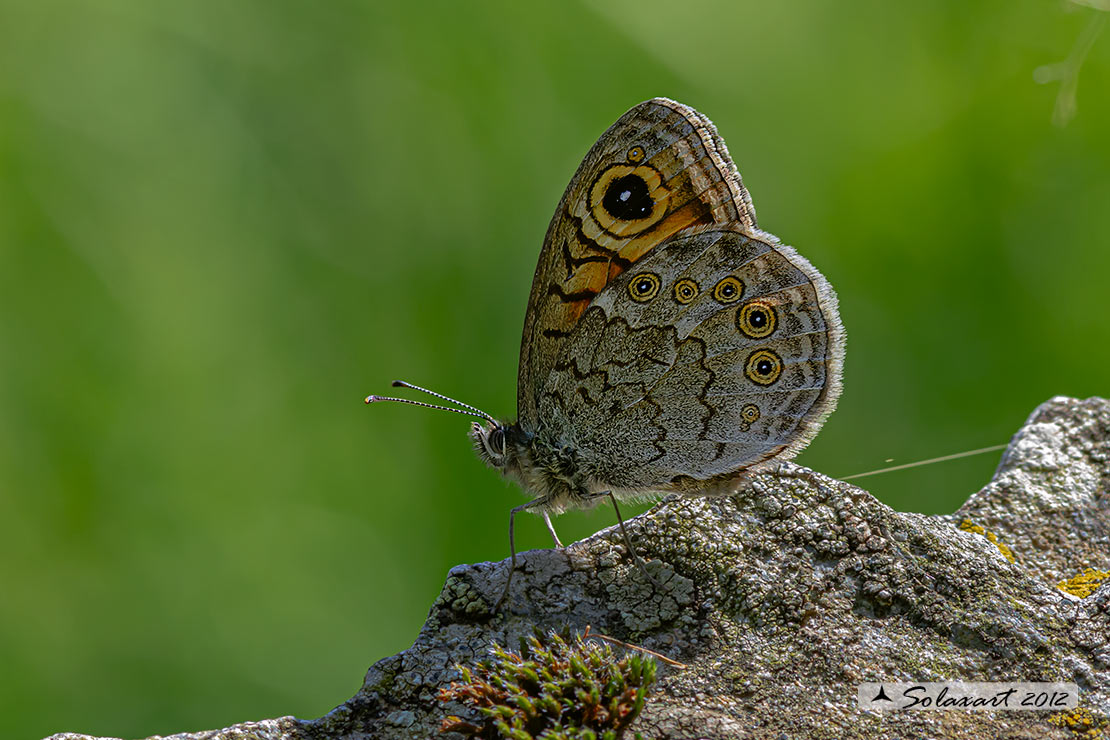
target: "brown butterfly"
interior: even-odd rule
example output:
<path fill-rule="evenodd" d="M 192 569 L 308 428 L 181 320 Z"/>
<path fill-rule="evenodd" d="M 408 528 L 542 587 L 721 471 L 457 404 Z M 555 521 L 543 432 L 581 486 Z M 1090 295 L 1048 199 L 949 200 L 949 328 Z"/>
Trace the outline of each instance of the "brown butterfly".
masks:
<path fill-rule="evenodd" d="M 526 310 L 518 379 L 518 422 L 505 422 L 439 394 L 462 409 L 441 408 L 479 416 L 470 433 L 479 456 L 534 496 L 510 512 L 511 568 L 501 600 L 508 594 L 515 562 L 513 523 L 517 511 L 539 512 L 558 546 L 550 515 L 596 503 L 601 498 L 640 499 L 672 492 L 695 495 L 725 494 L 756 464 L 793 457 L 814 437 L 840 395 L 845 336 L 832 287 L 806 259 L 758 227 L 750 195 L 713 124 L 697 111 L 669 99 L 657 98 L 631 108 L 596 141 L 571 180 L 548 228 Z M 370 395 L 365 401 L 419 402 Z"/>

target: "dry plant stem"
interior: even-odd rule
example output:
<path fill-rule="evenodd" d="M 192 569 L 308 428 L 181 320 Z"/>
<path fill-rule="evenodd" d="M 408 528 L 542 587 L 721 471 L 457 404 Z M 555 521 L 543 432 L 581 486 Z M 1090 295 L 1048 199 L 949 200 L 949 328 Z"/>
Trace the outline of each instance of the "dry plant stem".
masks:
<path fill-rule="evenodd" d="M 839 479 L 845 481 L 917 467 L 951 460 L 1005 449 L 1008 444 L 1001 444 L 947 455 L 883 468 L 842 477 Z"/>
<path fill-rule="evenodd" d="M 1076 115 L 1078 83 L 1080 70 L 1088 54 L 1105 26 L 1110 5 L 1096 0 L 1073 0 L 1074 4 L 1085 5 L 1101 12 L 1095 13 L 1081 32 L 1067 58 L 1060 62 L 1043 66 L 1034 70 L 1034 80 L 1039 83 L 1058 82 L 1060 86 L 1057 95 L 1052 118 L 1054 125 L 1063 127 Z"/>
<path fill-rule="evenodd" d="M 618 639 L 599 633 L 591 633 L 591 625 L 587 625 L 582 637 L 583 640 L 592 637 L 614 644 L 627 650 L 635 650 L 653 657 L 667 664 L 679 669 L 685 669 L 689 667 L 685 664 L 671 659 L 659 653 L 643 647 L 629 643 L 624 642 Z"/>

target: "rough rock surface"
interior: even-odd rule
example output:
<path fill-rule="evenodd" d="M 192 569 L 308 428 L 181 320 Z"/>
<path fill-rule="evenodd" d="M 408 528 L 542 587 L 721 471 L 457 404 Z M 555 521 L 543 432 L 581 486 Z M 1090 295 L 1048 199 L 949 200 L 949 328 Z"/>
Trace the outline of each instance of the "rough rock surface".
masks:
<path fill-rule="evenodd" d="M 635 727 L 648 737 L 855 738 L 1071 738 L 1073 732 L 1050 722 L 1050 712 L 916 711 L 864 712 L 856 707 L 856 684 L 865 681 L 1009 680 L 1074 682 L 1080 686 L 1080 704 L 1102 719 L 1110 715 L 1110 579 L 1083 600 L 1056 587 L 1086 568 L 1110 571 L 1110 401 L 1055 398 L 1039 407 L 1011 442 L 992 481 L 951 516 L 897 513 L 857 487 L 788 463 L 755 475 L 732 496 L 718 499 L 670 498 L 628 524 L 633 540 L 659 585 L 650 584 L 629 558 L 618 529 L 610 528 L 564 549 L 524 552 L 509 601 L 494 618 L 487 613 L 505 581 L 507 561 L 454 567 L 413 647 L 373 665 L 356 696 L 319 720 L 275 719 L 173 738 L 437 738 L 440 718 L 466 709 L 439 705 L 436 691 L 456 676 L 452 666 L 483 658 L 492 640 L 512 645 L 535 628 L 586 627 L 641 645 L 689 664 L 685 671 L 661 666 L 661 681 Z"/>

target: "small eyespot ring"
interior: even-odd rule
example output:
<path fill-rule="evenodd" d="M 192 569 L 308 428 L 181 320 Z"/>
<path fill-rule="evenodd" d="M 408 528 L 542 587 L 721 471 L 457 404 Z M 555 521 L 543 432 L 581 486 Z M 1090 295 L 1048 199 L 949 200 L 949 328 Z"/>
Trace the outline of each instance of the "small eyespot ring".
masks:
<path fill-rule="evenodd" d="M 675 283 L 674 288 L 674 296 L 676 301 L 680 304 L 689 304 L 699 295 L 699 286 L 695 280 L 688 278 L 682 278 Z"/>
<path fill-rule="evenodd" d="M 748 337 L 755 339 L 765 338 L 773 333 L 777 324 L 777 314 L 773 305 L 767 301 L 759 300 L 753 300 L 743 305 L 737 313 L 736 322 L 737 328 Z"/>
<path fill-rule="evenodd" d="M 741 298 L 744 290 L 744 285 L 742 281 L 733 276 L 727 276 L 718 282 L 714 288 L 713 293 L 714 298 L 719 302 L 725 304 L 733 303 Z"/>
<path fill-rule="evenodd" d="M 645 156 L 644 148 L 638 145 L 629 149 L 627 153 L 627 159 L 630 163 L 637 164 L 643 160 Z"/>
<path fill-rule="evenodd" d="M 741 410 L 741 418 L 747 423 L 753 423 L 761 417 L 761 413 L 758 407 L 754 404 L 746 404 Z"/>
<path fill-rule="evenodd" d="M 655 297 L 659 290 L 661 283 L 659 276 L 653 273 L 647 272 L 642 272 L 633 277 L 628 286 L 628 290 L 631 298 L 635 301 L 640 302 L 646 302 Z"/>
<path fill-rule="evenodd" d="M 765 348 L 754 352 L 750 355 L 745 365 L 745 374 L 748 379 L 759 385 L 768 386 L 776 382 L 781 376 L 783 369 L 782 359 L 774 352 Z"/>

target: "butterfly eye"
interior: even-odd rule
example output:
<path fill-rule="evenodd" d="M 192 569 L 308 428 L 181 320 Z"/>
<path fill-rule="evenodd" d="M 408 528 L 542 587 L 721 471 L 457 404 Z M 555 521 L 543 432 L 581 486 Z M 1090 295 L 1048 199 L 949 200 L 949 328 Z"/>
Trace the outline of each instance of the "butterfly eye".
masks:
<path fill-rule="evenodd" d="M 681 304 L 688 304 L 696 298 L 699 292 L 699 288 L 697 284 L 694 280 L 687 278 L 679 279 L 675 284 L 674 289 L 675 300 Z"/>
<path fill-rule="evenodd" d="M 657 294 L 660 287 L 660 279 L 657 275 L 647 272 L 638 274 L 634 277 L 629 284 L 629 292 L 632 299 L 638 302 L 646 302 L 651 300 Z"/>
<path fill-rule="evenodd" d="M 759 408 L 753 404 L 746 404 L 741 410 L 741 418 L 748 423 L 753 423 L 759 419 L 761 415 Z"/>
<path fill-rule="evenodd" d="M 503 430 L 501 427 L 497 427 L 489 434 L 489 446 L 492 452 L 496 453 L 497 455 L 504 456 L 506 450 L 505 447 L 505 435 Z"/>
<path fill-rule="evenodd" d="M 771 304 L 764 301 L 749 301 L 737 313 L 737 328 L 748 337 L 757 339 L 766 337 L 774 332 L 777 322 L 777 316 L 774 308 Z"/>
<path fill-rule="evenodd" d="M 643 147 L 637 145 L 629 149 L 626 156 L 628 161 L 636 165 L 644 159 L 645 153 Z"/>
<path fill-rule="evenodd" d="M 753 352 L 749 357 L 745 366 L 745 375 L 753 382 L 759 385 L 770 385 L 777 381 L 782 373 L 783 367 L 781 358 L 772 351 L 764 349 Z"/>
<path fill-rule="evenodd" d="M 714 289 L 714 298 L 721 303 L 731 303 L 740 299 L 744 289 L 743 283 L 737 278 L 733 276 L 727 276 L 717 283 Z"/>

